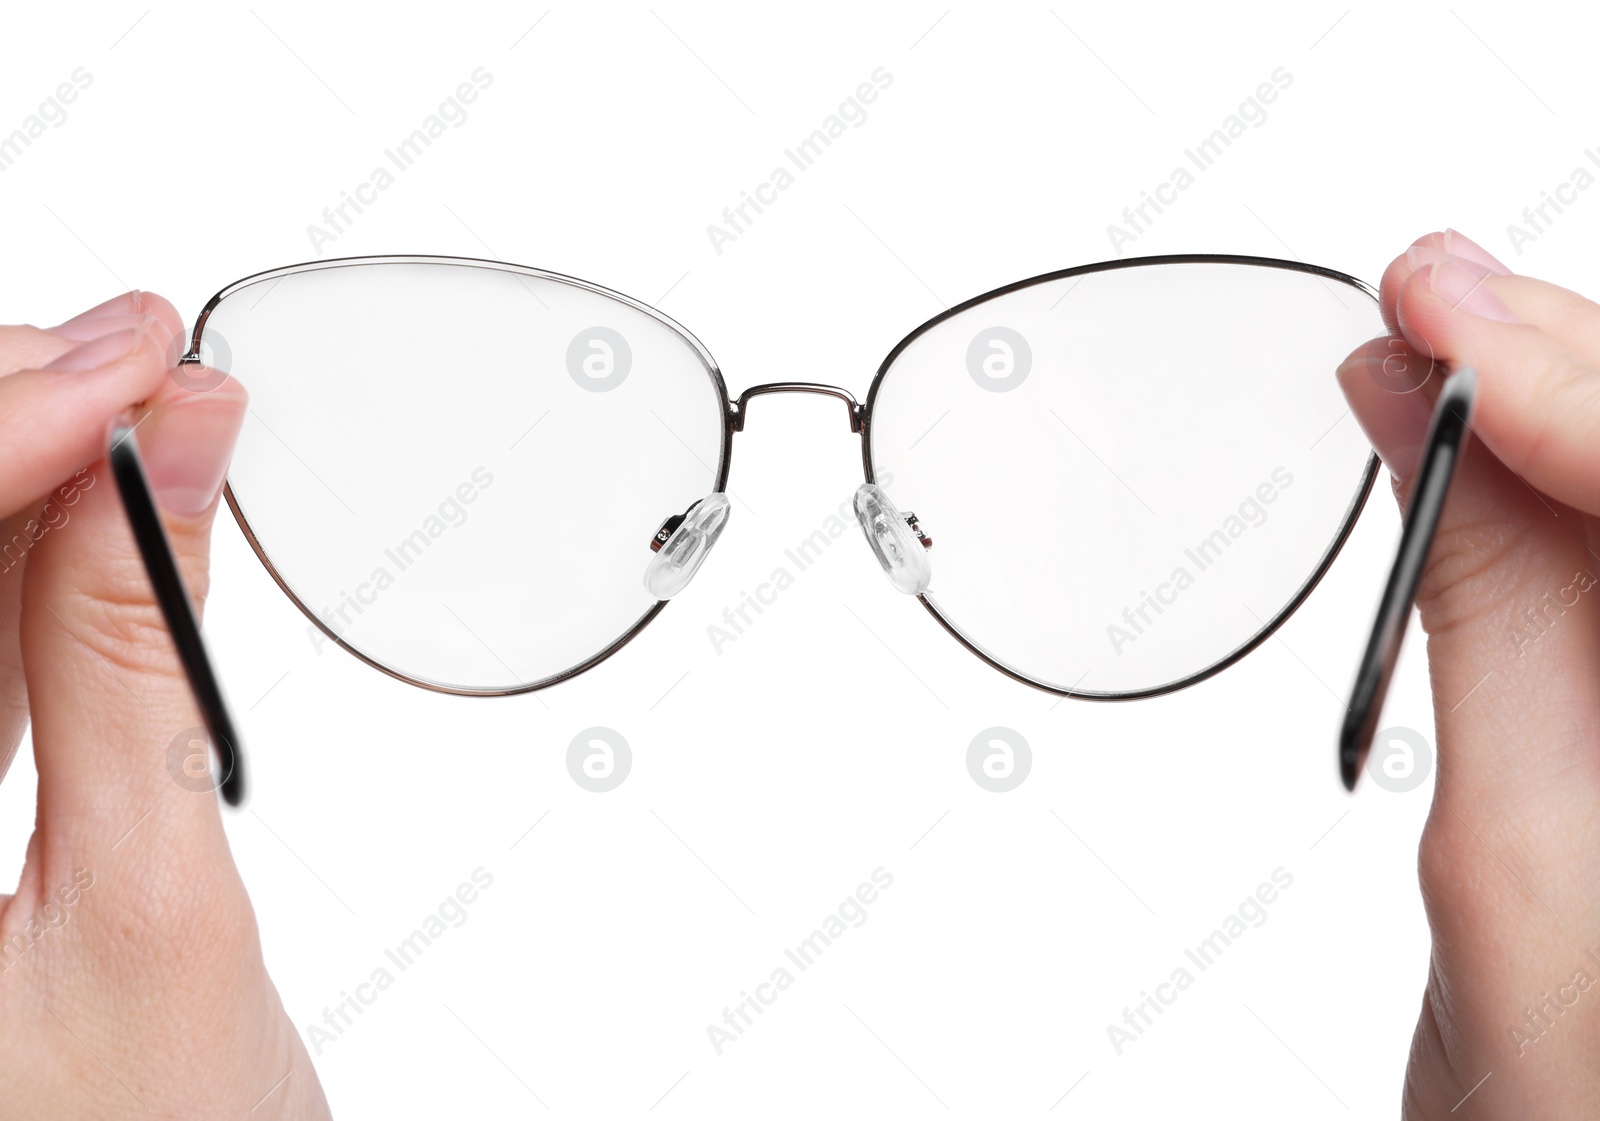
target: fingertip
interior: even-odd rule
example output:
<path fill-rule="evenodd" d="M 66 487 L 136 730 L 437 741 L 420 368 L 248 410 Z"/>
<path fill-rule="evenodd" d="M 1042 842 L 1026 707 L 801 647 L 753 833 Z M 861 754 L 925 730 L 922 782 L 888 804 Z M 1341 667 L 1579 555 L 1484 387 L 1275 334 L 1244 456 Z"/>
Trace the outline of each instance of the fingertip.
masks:
<path fill-rule="evenodd" d="M 167 333 L 153 316 L 140 316 L 133 327 L 123 329 L 80 343 L 37 371 L 54 379 L 52 419 L 68 422 L 75 418 L 80 421 L 89 413 L 98 413 L 103 421 L 156 396 L 165 383 Z"/>
<path fill-rule="evenodd" d="M 43 372 L 62 373 L 85 373 L 105 370 L 120 372 L 124 361 L 139 355 L 146 344 L 154 321 L 145 317 L 134 317 L 132 323 L 82 341 L 41 368 Z M 117 317 L 116 322 L 121 323 L 123 317 Z"/>
<path fill-rule="evenodd" d="M 1392 333 L 1399 333 L 1398 301 L 1405 285 L 1417 268 L 1409 256 L 1410 248 L 1391 260 L 1380 279 L 1379 290 L 1380 309 L 1386 328 Z M 1413 247 L 1421 244 L 1429 235 L 1413 243 Z"/>
<path fill-rule="evenodd" d="M 137 293 L 141 313 L 155 316 L 171 334 L 177 343 L 177 350 L 173 358 L 174 362 L 187 351 L 187 338 L 184 318 L 170 301 L 155 292 L 141 291 Z"/>
<path fill-rule="evenodd" d="M 47 334 L 75 341 L 87 341 L 148 318 L 154 322 L 164 340 L 167 360 L 174 364 L 185 351 L 187 343 L 183 318 L 172 303 L 156 293 L 139 290 L 130 290 L 94 306 L 59 324 L 44 329 Z"/>
<path fill-rule="evenodd" d="M 143 294 L 137 290 L 129 290 L 93 306 L 46 330 L 55 333 L 89 321 L 110 316 L 141 315 L 141 298 Z"/>
<path fill-rule="evenodd" d="M 1512 275 L 1512 271 L 1485 249 L 1457 230 L 1447 228 L 1421 235 L 1412 242 L 1405 252 L 1395 257 L 1387 267 L 1380 281 L 1380 308 L 1387 326 L 1392 331 L 1399 329 L 1399 302 L 1406 285 L 1415 274 L 1430 265 L 1452 258 L 1463 265 L 1494 276 Z"/>
<path fill-rule="evenodd" d="M 1450 351 L 1441 349 L 1450 343 L 1448 308 L 1431 290 L 1429 277 L 1435 265 L 1430 263 L 1409 273 L 1396 294 L 1396 319 L 1398 332 L 1415 348 L 1446 358 L 1452 356 Z"/>
<path fill-rule="evenodd" d="M 1453 364 L 1475 360 L 1475 349 L 1489 337 L 1483 331 L 1522 322 L 1494 290 L 1494 282 L 1502 279 L 1483 266 L 1447 257 L 1420 267 L 1409 276 L 1401 288 L 1396 303 L 1398 327 L 1405 338 L 1416 347 Z"/>
<path fill-rule="evenodd" d="M 149 411 L 139 430 L 139 447 L 152 493 L 163 512 L 194 520 L 212 509 L 219 496 L 236 441 L 248 408 L 248 395 L 240 384 L 232 381 L 211 393 L 169 393 Z"/>
<path fill-rule="evenodd" d="M 1337 369 L 1336 377 L 1355 418 L 1387 469 L 1400 481 L 1408 479 L 1415 468 L 1426 433 L 1439 379 L 1434 377 L 1435 364 L 1428 355 L 1419 354 L 1401 337 L 1388 337 L 1372 340 L 1354 350 Z"/>
<path fill-rule="evenodd" d="M 1496 275 L 1512 275 L 1513 271 L 1480 245 L 1457 230 L 1448 228 L 1438 236 L 1441 249 L 1452 256 L 1486 267 Z"/>

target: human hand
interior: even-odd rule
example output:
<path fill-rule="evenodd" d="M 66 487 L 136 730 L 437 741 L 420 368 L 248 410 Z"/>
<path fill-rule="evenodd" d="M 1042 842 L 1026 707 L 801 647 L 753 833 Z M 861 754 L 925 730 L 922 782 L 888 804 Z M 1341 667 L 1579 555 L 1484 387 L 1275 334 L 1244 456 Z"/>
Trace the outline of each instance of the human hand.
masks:
<path fill-rule="evenodd" d="M 1600 306 L 1558 286 L 1517 275 L 1458 232 L 1427 234 L 1390 264 L 1381 283 L 1381 309 L 1392 336 L 1357 349 L 1337 373 L 1354 413 L 1392 474 L 1403 506 L 1445 369 L 1429 360 L 1477 369 L 1477 394 L 1467 451 L 1459 466 L 1416 598 L 1428 649 L 1438 742 L 1435 795 L 1419 848 L 1419 877 L 1433 937 L 1431 964 L 1402 1099 L 1405 1118 L 1594 1118 L 1600 1111 L 1600 912 L 1600 493 Z"/>
<path fill-rule="evenodd" d="M 214 792 L 186 788 L 169 769 L 169 751 L 201 723 L 130 533 L 104 458 L 110 425 L 130 407 L 149 479 L 197 614 L 207 586 L 208 541 L 226 466 L 246 410 L 246 394 L 232 379 L 206 394 L 182 388 L 168 374 L 184 340 L 181 316 L 161 297 L 129 292 L 51 330 L 0 326 L 0 626 L 0 774 L 8 767 L 31 715 L 39 788 L 36 824 L 15 896 L 0 898 L 0 1117 L 327 1117 L 329 1111 L 309 1058 L 265 970 L 253 911 L 229 852 Z"/>

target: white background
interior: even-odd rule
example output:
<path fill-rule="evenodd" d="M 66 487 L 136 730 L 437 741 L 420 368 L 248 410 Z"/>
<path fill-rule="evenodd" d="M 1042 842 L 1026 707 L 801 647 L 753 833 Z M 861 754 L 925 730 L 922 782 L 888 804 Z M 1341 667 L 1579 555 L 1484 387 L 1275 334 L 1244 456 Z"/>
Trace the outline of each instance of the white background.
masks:
<path fill-rule="evenodd" d="M 286 1007 L 305 1033 L 479 866 L 495 880 L 451 930 L 316 1058 L 334 1110 L 345 1117 L 450 1115 L 755 1116 L 1394 1116 L 1428 955 L 1413 858 L 1430 791 L 1341 790 L 1333 736 L 1398 524 L 1383 482 L 1333 574 L 1275 640 L 1217 679 L 1173 697 L 1120 706 L 1060 701 L 1011 682 L 973 658 L 887 583 L 854 532 L 718 655 L 704 630 L 850 496 L 861 461 L 835 400 L 761 399 L 735 446 L 731 486 L 743 499 L 716 554 L 682 598 L 609 664 L 544 694 L 490 701 L 433 696 L 309 644 L 303 622 L 223 515 L 206 629 L 254 762 L 254 799 L 228 825 Z M 1096 5 L 510 6 L 178 5 L 13 6 L 4 19 L 0 133 L 15 127 L 79 66 L 94 78 L 67 116 L 0 176 L 0 319 L 51 323 L 130 286 L 163 292 L 188 314 L 235 277 L 316 256 L 306 231 L 479 66 L 495 80 L 455 127 L 322 254 L 421 253 L 497 257 L 588 278 L 657 305 L 705 340 L 735 390 L 760 381 L 820 379 L 863 393 L 887 349 L 944 305 L 1021 277 L 1116 255 L 1105 231 L 1278 66 L 1295 78 L 1269 113 L 1124 253 L 1211 251 L 1298 257 L 1376 281 L 1391 257 L 1424 232 L 1455 225 L 1519 268 L 1582 289 L 1600 205 L 1585 198 L 1518 256 L 1504 230 L 1600 143 L 1590 112 L 1593 27 L 1574 6 Z M 855 127 L 739 239 L 715 252 L 705 230 L 879 66 L 895 80 Z M 716 1054 L 705 1032 L 879 866 L 894 886 L 736 1042 Z M 1294 886 L 1136 1042 L 1115 1053 L 1108 1029 L 1279 866 Z M 1018 730 L 1033 747 L 1032 773 L 1010 794 L 981 790 L 965 769 L 968 741 L 993 724 Z M 634 768 L 617 790 L 594 795 L 567 777 L 568 741 L 595 724 L 626 736 Z M 1433 735 L 1420 636 L 1413 632 L 1384 719 Z M 0 846 L 17 869 L 32 819 L 32 763 L 21 759 L 0 793 Z"/>

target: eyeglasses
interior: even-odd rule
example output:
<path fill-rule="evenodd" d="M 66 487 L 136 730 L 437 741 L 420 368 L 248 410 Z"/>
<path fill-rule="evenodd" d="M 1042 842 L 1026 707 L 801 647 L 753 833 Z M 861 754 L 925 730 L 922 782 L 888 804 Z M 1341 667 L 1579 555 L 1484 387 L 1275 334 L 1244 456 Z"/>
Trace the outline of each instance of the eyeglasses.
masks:
<path fill-rule="evenodd" d="M 1060 696 L 1117 701 L 1160 695 L 1203 681 L 1259 646 L 1309 596 L 1351 531 L 1379 468 L 1332 375 L 1348 353 L 1386 333 L 1372 287 L 1335 270 L 1265 257 L 1179 255 L 1106 261 L 1022 280 L 951 308 L 911 331 L 880 364 L 863 404 L 841 387 L 796 381 L 755 385 L 732 398 L 707 348 L 655 308 L 583 280 L 497 261 L 419 256 L 330 259 L 262 272 L 225 287 L 202 310 L 175 376 L 200 393 L 236 375 L 252 395 L 224 493 L 238 523 L 272 577 L 306 616 L 309 643 L 343 648 L 382 672 L 427 689 L 479 697 L 540 690 L 597 666 L 636 635 L 694 578 L 728 524 L 730 455 L 757 398 L 792 392 L 836 397 L 861 445 L 864 479 L 853 506 L 871 551 L 896 590 L 915 597 L 954 639 L 1009 677 Z M 1364 759 L 1471 406 L 1471 376 L 1452 376 L 1439 400 L 1414 499 L 1340 740 L 1342 777 L 1352 789 Z M 125 431 L 113 437 L 114 475 L 218 753 L 223 797 L 236 805 L 244 792 L 239 748 Z"/>

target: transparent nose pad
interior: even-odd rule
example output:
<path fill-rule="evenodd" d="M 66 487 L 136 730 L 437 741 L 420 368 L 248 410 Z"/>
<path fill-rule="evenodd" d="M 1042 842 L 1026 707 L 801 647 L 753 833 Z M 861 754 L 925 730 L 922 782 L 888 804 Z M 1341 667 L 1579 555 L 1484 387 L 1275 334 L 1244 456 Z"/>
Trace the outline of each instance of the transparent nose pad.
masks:
<path fill-rule="evenodd" d="M 651 595 L 660 600 L 670 599 L 686 587 L 711 550 L 725 526 L 731 507 L 725 493 L 714 492 L 693 505 L 683 514 L 667 518 L 650 543 L 655 555 L 646 568 L 645 585 Z"/>
<path fill-rule="evenodd" d="M 933 542 L 923 535 L 914 515 L 900 513 L 880 486 L 869 483 L 862 485 L 855 494 L 854 508 L 868 542 L 894 587 L 907 594 L 918 595 L 926 591 L 931 580 L 931 564 L 927 552 Z"/>

